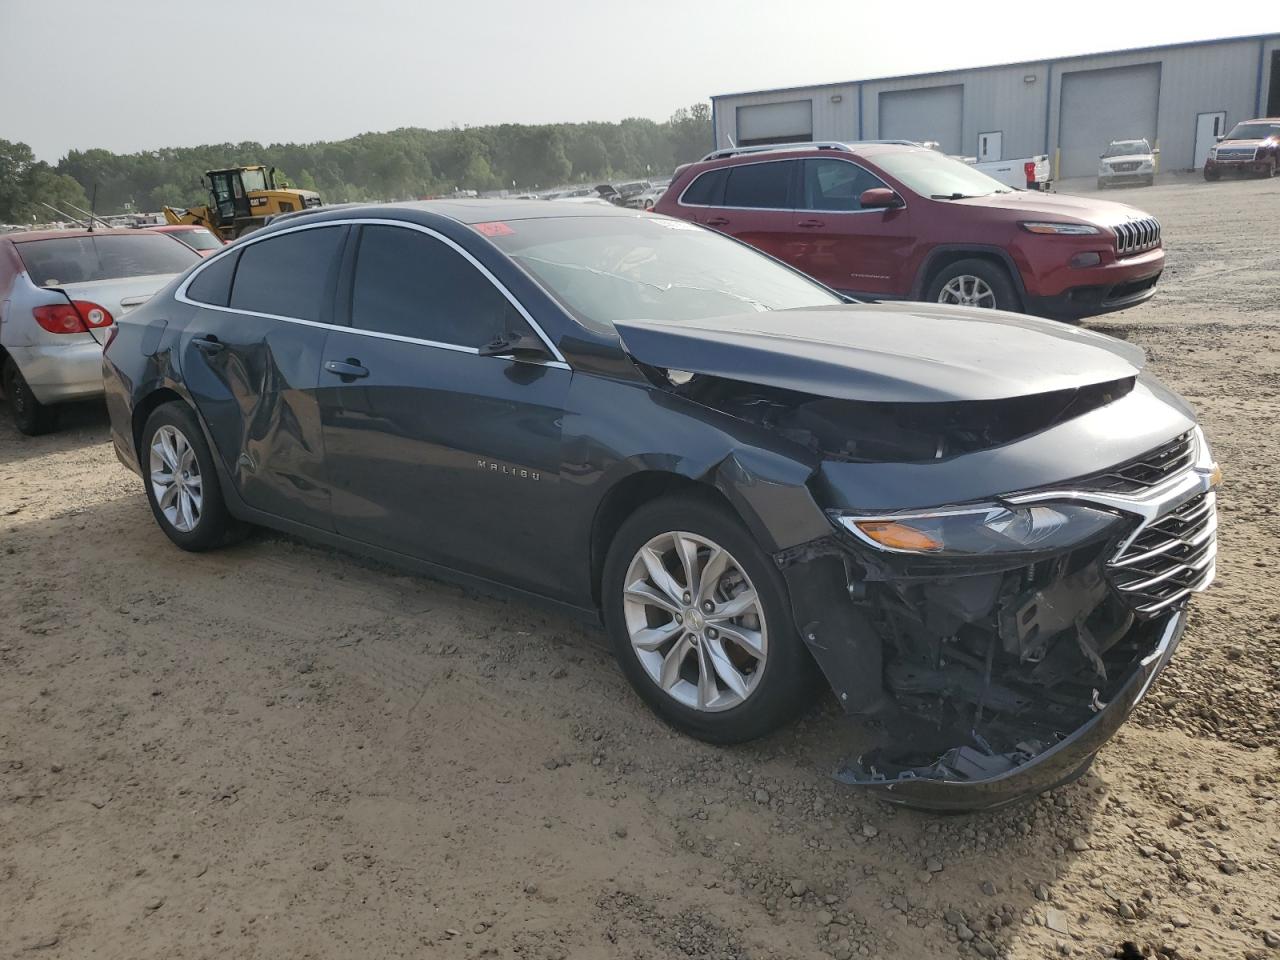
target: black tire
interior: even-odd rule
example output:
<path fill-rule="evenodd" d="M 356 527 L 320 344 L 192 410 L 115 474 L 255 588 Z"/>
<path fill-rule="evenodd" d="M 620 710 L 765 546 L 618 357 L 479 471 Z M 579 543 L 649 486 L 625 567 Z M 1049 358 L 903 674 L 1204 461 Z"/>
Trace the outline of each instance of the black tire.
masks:
<path fill-rule="evenodd" d="M 942 268 L 932 279 L 926 289 L 925 300 L 929 302 L 939 302 L 943 289 L 954 279 L 965 276 L 977 277 L 985 283 L 995 297 L 994 309 L 1013 311 L 1022 311 L 1022 303 L 1011 276 L 1004 266 L 985 259 L 972 258 L 954 262 Z"/>
<path fill-rule="evenodd" d="M 1150 187 L 1154 186 L 1154 175 L 1153 175 L 1146 178 L 1145 182 L 1145 186 Z"/>
<path fill-rule="evenodd" d="M 56 406 L 43 404 L 37 400 L 12 357 L 5 356 L 0 374 L 3 384 L 4 398 L 16 428 L 25 435 L 34 436 L 45 434 L 57 428 L 58 410 Z"/>
<path fill-rule="evenodd" d="M 157 524 L 173 543 L 186 551 L 201 552 L 221 547 L 242 537 L 246 527 L 230 515 L 221 492 L 214 461 L 199 424 L 190 408 L 183 403 L 175 401 L 161 405 L 150 414 L 142 431 L 138 453 L 147 497 Z M 201 502 L 194 524 L 189 530 L 179 529 L 161 507 L 151 477 L 151 451 L 157 435 L 165 426 L 176 430 L 190 447 L 199 471 Z"/>
<path fill-rule="evenodd" d="M 1097 183 L 1097 190 L 1101 191 L 1105 189 L 1107 185 L 1105 180 L 1101 178 L 1098 178 Z"/>
<path fill-rule="evenodd" d="M 1216 171 L 1210 171 L 1206 169 L 1204 172 L 1204 179 L 1209 182 L 1217 182 L 1220 178 L 1220 174 Z"/>
<path fill-rule="evenodd" d="M 739 743 L 764 736 L 790 721 L 814 703 L 818 672 L 792 621 L 788 596 L 781 574 L 730 509 L 710 496 L 684 494 L 649 502 L 626 519 L 610 546 L 603 570 L 602 589 L 605 621 L 616 655 L 632 687 L 659 717 L 679 731 L 698 739 L 717 744 Z M 623 597 L 629 567 L 641 548 L 659 535 L 676 530 L 708 539 L 727 551 L 756 590 L 768 638 L 766 657 L 749 695 L 738 704 L 714 713 L 680 703 L 659 686 L 642 664 L 629 636 Z"/>

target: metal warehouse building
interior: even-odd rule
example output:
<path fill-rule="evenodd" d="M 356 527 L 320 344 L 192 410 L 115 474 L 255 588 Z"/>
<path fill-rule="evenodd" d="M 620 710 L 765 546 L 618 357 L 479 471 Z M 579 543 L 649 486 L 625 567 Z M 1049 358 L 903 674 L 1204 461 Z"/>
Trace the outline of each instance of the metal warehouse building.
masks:
<path fill-rule="evenodd" d="M 1045 153 L 1055 160 L 1056 177 L 1092 176 L 1099 156 L 1111 140 L 1145 137 L 1161 148 L 1160 166 L 1166 170 L 1199 168 L 1216 136 L 1238 121 L 1260 116 L 1280 116 L 1280 33 L 1179 44 L 961 70 L 717 96 L 712 98 L 716 147 L 816 140 L 905 139 L 937 141 L 946 153 L 997 161 Z"/>

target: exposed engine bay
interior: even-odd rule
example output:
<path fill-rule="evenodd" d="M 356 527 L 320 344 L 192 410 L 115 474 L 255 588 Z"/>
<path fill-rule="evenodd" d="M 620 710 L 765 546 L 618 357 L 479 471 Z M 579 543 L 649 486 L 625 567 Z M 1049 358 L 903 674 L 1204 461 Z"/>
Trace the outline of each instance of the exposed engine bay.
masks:
<path fill-rule="evenodd" d="M 743 420 L 761 425 L 827 459 L 868 462 L 915 462 L 942 459 L 1011 442 L 1115 401 L 1133 389 L 1134 377 L 1010 399 L 907 403 L 873 402 L 831 398 L 710 376 L 666 373 L 678 394 Z"/>

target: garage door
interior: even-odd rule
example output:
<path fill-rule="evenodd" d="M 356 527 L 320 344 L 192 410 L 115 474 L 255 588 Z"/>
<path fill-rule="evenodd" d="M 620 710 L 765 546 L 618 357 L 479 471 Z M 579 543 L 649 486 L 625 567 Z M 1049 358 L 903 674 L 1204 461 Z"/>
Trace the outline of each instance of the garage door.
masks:
<path fill-rule="evenodd" d="M 879 138 L 884 139 L 903 139 L 915 141 L 936 141 L 947 154 L 961 153 L 962 137 L 963 85 L 948 86 L 910 90 L 883 92 L 879 95 Z"/>
<path fill-rule="evenodd" d="M 806 142 L 813 140 L 812 100 L 794 101 L 737 107 L 736 121 L 739 146 L 773 143 Z"/>
<path fill-rule="evenodd" d="M 1160 63 L 1067 73 L 1062 78 L 1059 124 L 1059 143 L 1061 151 L 1061 178 L 1096 175 L 1098 159 L 1112 140 L 1145 138 L 1154 143 L 1157 130 L 1157 116 L 1160 86 Z"/>

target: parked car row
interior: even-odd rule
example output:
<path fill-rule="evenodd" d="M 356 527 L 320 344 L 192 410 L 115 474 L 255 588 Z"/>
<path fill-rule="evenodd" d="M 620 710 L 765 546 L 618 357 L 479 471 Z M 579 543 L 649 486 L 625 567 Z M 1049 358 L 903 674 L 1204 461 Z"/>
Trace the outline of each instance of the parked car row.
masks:
<path fill-rule="evenodd" d="M 485 588 L 503 587 L 604 624 L 626 676 L 646 703 L 679 731 L 719 744 L 765 735 L 811 704 L 821 682 L 851 717 L 874 718 L 884 737 L 842 775 L 895 801 L 943 809 L 993 807 L 1079 777 L 1169 660 L 1186 623 L 1189 597 L 1214 579 L 1217 465 L 1190 408 L 1144 370 L 1143 351 L 1121 341 L 1047 320 L 983 309 L 979 287 L 954 285 L 951 302 L 855 304 L 795 268 L 691 221 L 780 209 L 823 221 L 884 219 L 891 237 L 908 235 L 890 218 L 909 214 L 938 222 L 964 208 L 1020 241 L 1043 242 L 1045 274 L 1099 245 L 1117 267 L 1123 208 L 1044 204 L 1044 196 L 1007 197 L 966 166 L 928 151 L 887 150 L 734 156 L 689 167 L 665 195 L 682 216 L 668 217 L 603 205 L 474 200 L 331 208 L 284 217 L 206 258 L 112 326 L 101 358 L 114 451 L 140 479 L 159 529 L 182 550 L 213 550 L 258 523 Z M 55 297 L 61 284 L 35 284 L 23 295 Z"/>

